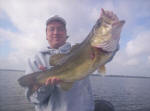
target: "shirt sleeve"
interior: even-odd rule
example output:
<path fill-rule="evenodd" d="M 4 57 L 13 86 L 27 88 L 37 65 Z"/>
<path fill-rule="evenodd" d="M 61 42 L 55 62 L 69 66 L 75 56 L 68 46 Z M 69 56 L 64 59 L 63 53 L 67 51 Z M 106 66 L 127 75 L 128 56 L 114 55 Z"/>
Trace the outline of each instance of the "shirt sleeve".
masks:
<path fill-rule="evenodd" d="M 48 100 L 53 90 L 53 86 L 43 86 L 41 87 L 31 95 L 30 94 L 30 89 L 28 88 L 26 88 L 25 95 L 27 98 L 29 102 L 36 104 L 41 104 L 45 102 L 46 102 L 47 98 Z M 35 60 L 35 58 L 31 59 L 28 59 L 27 65 L 26 68 L 26 72 L 24 73 L 29 74 L 35 72 L 40 71 L 38 68 L 39 62 L 37 62 L 41 60 L 36 60 L 37 58 L 37 56 Z"/>
<path fill-rule="evenodd" d="M 41 87 L 31 95 L 30 94 L 30 89 L 28 88 L 27 87 L 26 92 L 25 94 L 29 102 L 33 103 L 38 105 L 43 104 L 48 101 L 48 100 L 51 96 L 56 86 L 57 87 L 59 88 L 61 86 L 57 85 L 52 85 L 54 86 L 50 85 L 52 86 L 48 85 L 50 86 L 43 86 Z M 51 66 L 45 62 L 50 61 L 46 59 L 50 58 L 48 57 L 51 56 L 51 53 L 48 53 L 40 52 L 36 54 L 34 58 L 28 59 L 26 68 L 26 72 L 24 73 L 29 74 L 35 72 L 40 71 L 38 67 L 40 66 L 38 65 L 41 65 L 47 68 L 48 69 L 49 69 L 54 66 Z M 59 51 L 57 52 L 64 53 L 68 53 L 70 50 L 71 46 L 68 42 L 67 44 L 58 50 L 56 50 L 56 52 Z M 48 54 L 48 56 L 46 56 L 43 54 Z M 49 48 L 47 51 L 49 52 Z"/>
<path fill-rule="evenodd" d="M 53 86 L 47 85 L 49 86 L 43 86 L 41 87 L 30 96 L 29 95 L 30 90 L 29 92 L 30 89 L 28 87 L 26 90 L 26 96 L 29 102 L 33 103 L 37 105 L 39 104 L 43 104 L 47 102 L 49 99 L 53 90 L 54 86 Z"/>

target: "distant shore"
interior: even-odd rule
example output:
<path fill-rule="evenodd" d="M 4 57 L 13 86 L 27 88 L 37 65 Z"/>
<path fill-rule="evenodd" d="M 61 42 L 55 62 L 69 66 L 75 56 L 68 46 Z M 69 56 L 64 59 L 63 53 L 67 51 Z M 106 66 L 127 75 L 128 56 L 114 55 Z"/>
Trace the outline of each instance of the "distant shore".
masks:
<path fill-rule="evenodd" d="M 0 69 L 0 71 L 14 71 L 25 72 L 24 70 L 16 69 Z"/>
<path fill-rule="evenodd" d="M 95 76 L 106 77 L 114 77 L 127 78 L 143 78 L 150 79 L 150 77 L 140 76 L 134 76 L 122 75 L 103 75 L 105 76 L 98 74 L 94 74 L 91 76 Z"/>
<path fill-rule="evenodd" d="M 142 76 L 135 76 L 121 75 L 104 75 L 104 76 L 100 74 L 92 74 L 92 76 L 96 76 L 105 77 L 114 77 L 127 78 L 141 78 L 150 79 L 150 77 Z M 25 72 L 25 70 L 15 69 L 0 69 L 0 71 L 14 71 Z"/>

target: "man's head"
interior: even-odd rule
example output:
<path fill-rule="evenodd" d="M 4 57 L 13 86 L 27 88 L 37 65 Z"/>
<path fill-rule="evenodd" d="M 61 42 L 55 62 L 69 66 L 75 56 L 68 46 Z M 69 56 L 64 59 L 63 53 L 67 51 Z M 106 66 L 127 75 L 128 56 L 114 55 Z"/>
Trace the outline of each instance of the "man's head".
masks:
<path fill-rule="evenodd" d="M 55 48 L 56 49 L 65 44 L 67 39 L 66 23 L 64 19 L 63 18 L 56 15 L 57 16 L 54 16 L 48 19 L 46 23 L 46 39 L 47 39 L 49 44 L 51 48 Z"/>

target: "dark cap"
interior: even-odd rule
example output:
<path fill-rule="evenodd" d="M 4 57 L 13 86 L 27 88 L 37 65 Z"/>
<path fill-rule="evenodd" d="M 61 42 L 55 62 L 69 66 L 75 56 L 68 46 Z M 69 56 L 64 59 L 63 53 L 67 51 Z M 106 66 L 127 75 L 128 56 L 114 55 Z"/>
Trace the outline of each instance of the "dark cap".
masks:
<path fill-rule="evenodd" d="M 65 26 L 66 26 L 66 22 L 65 19 L 57 15 L 50 17 L 46 22 L 46 26 L 52 22 L 55 21 L 59 21 L 60 22 Z"/>

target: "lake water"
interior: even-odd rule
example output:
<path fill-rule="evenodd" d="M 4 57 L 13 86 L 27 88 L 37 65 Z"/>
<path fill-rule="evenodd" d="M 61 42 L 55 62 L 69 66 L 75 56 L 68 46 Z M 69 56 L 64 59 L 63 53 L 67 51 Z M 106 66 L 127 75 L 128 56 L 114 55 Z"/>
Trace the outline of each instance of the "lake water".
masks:
<path fill-rule="evenodd" d="M 92 78 L 91 80 L 93 87 L 94 98 L 97 99 L 102 99 L 110 101 L 114 106 L 116 110 L 117 111 L 150 111 L 150 79 L 138 78 L 130 78 L 112 77 L 105 77 L 93 76 L 90 78 Z"/>
<path fill-rule="evenodd" d="M 114 106 L 116 111 L 150 111 L 150 79 L 146 78 L 131 78 L 111 77 L 105 77 L 95 76 L 91 76 L 91 82 L 93 90 L 94 99 L 106 100 L 111 102 Z M 30 104 L 27 101 L 24 95 L 24 89 L 19 86 L 17 82 L 17 79 L 23 75 L 24 75 L 24 71 L 11 71 L 1 70 L 0 73 L 0 111 L 33 111 L 34 107 Z"/>

